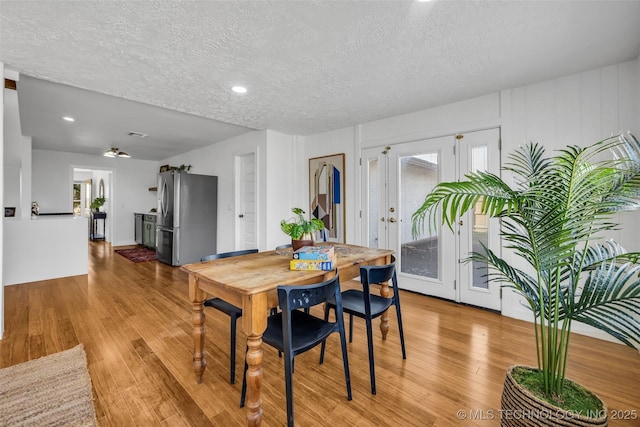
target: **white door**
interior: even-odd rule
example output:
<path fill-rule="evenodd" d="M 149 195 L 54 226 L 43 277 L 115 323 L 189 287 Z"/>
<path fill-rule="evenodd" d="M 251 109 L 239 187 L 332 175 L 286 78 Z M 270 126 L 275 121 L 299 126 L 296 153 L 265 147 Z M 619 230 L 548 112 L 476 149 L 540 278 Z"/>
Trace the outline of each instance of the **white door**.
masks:
<path fill-rule="evenodd" d="M 492 249 L 498 248 L 497 227 L 478 216 L 460 219 L 453 232 L 438 222 L 431 228 L 427 225 L 417 238 L 413 238 L 411 216 L 422 203 L 425 197 L 439 182 L 456 180 L 471 170 L 499 166 L 494 160 L 498 160 L 499 129 L 487 130 L 393 145 L 388 147 L 363 150 L 364 214 L 364 234 L 370 247 L 390 248 L 395 251 L 400 286 L 406 289 L 451 300 L 499 310 L 500 306 L 500 291 L 486 280 L 486 266 L 462 262 L 468 255 L 467 247 L 477 247 L 480 241 L 487 242 Z"/>
<path fill-rule="evenodd" d="M 251 249 L 258 248 L 257 237 L 256 206 L 257 206 L 256 187 L 256 157 L 254 152 L 247 154 L 236 156 L 236 211 L 236 250 Z"/>
<path fill-rule="evenodd" d="M 478 261 L 465 261 L 471 252 L 484 253 L 483 245 L 500 255 L 499 221 L 478 213 L 479 209 L 474 209 L 458 220 L 459 245 L 458 257 L 460 261 L 459 278 L 459 301 L 465 303 L 499 311 L 501 307 L 500 285 L 496 282 L 487 280 L 488 268 L 486 264 Z M 465 133 L 457 136 L 459 158 L 458 163 L 461 171 L 459 179 L 464 179 L 464 175 L 470 172 L 486 171 L 500 176 L 499 133 L 499 128 L 482 131 Z"/>

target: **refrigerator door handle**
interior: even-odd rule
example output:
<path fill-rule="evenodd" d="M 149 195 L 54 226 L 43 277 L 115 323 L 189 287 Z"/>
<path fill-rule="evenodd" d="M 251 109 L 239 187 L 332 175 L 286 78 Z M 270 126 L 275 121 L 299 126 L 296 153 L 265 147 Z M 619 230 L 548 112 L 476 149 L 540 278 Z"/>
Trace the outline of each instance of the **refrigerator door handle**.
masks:
<path fill-rule="evenodd" d="M 162 179 L 161 197 L 161 201 L 160 205 L 162 217 L 165 217 L 167 213 L 167 194 L 166 196 L 167 190 L 167 184 L 166 180 Z"/>
<path fill-rule="evenodd" d="M 180 171 L 174 174 L 174 186 L 173 221 L 173 227 L 176 228 L 181 225 L 181 202 L 182 204 L 181 195 L 181 188 L 182 184 L 181 181 L 182 179 Z"/>

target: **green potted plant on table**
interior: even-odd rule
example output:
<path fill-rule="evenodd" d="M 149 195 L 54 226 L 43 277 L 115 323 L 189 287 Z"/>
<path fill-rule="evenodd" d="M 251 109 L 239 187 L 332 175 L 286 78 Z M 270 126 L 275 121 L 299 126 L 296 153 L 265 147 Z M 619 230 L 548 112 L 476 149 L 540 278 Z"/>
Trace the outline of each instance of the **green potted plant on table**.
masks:
<path fill-rule="evenodd" d="M 438 215 L 453 230 L 457 217 L 480 205 L 482 213 L 502 220 L 501 235 L 505 247 L 525 262 L 522 269 L 512 265 L 484 246 L 484 253 L 473 252 L 468 259 L 486 261 L 491 268 L 490 280 L 498 280 L 524 297 L 533 313 L 538 368 L 511 367 L 507 373 L 502 398 L 501 425 L 539 425 L 540 419 L 547 425 L 606 425 L 608 416 L 605 404 L 594 394 L 565 378 L 572 323 L 576 321 L 592 326 L 609 334 L 628 346 L 637 348 L 640 343 L 640 307 L 639 252 L 628 253 L 618 244 L 610 240 L 602 243 L 603 232 L 619 228 L 614 216 L 618 211 L 638 208 L 640 200 L 640 142 L 631 135 L 618 135 L 585 147 L 567 146 L 555 156 L 545 159 L 544 148 L 537 144 L 527 144 L 517 149 L 503 169 L 514 175 L 514 189 L 498 176 L 485 172 L 471 173 L 462 182 L 444 182 L 437 185 L 412 217 L 414 235 L 424 228 L 426 219 L 430 228 L 436 225 Z M 569 403 L 572 390 L 582 394 L 577 403 Z M 507 416 L 514 413 L 530 415 L 517 418 Z"/>
<path fill-rule="evenodd" d="M 305 211 L 300 208 L 293 208 L 292 211 L 296 217 L 286 220 L 282 220 L 280 225 L 283 232 L 291 237 L 292 241 L 292 248 L 294 251 L 304 246 L 310 246 L 314 245 L 313 234 L 316 231 L 320 231 L 324 229 L 324 224 L 322 220 L 314 218 L 307 220 L 305 216 Z"/>
<path fill-rule="evenodd" d="M 91 202 L 90 207 L 90 208 L 97 212 L 99 211 L 99 208 L 103 206 L 106 200 L 104 197 L 97 197 Z"/>

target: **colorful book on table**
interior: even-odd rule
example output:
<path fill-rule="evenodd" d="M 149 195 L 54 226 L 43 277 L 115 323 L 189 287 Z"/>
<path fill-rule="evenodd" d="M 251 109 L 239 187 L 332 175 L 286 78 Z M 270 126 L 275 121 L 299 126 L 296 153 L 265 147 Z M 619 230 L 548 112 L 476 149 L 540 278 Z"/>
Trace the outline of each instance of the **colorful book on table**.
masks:
<path fill-rule="evenodd" d="M 335 265 L 335 261 L 333 260 L 326 261 L 316 260 L 301 260 L 297 259 L 290 261 L 290 270 L 324 271 L 330 271 L 334 269 Z"/>
<path fill-rule="evenodd" d="M 307 260 L 315 260 L 326 261 L 335 260 L 335 251 L 334 246 L 305 246 L 293 252 L 292 259 Z"/>

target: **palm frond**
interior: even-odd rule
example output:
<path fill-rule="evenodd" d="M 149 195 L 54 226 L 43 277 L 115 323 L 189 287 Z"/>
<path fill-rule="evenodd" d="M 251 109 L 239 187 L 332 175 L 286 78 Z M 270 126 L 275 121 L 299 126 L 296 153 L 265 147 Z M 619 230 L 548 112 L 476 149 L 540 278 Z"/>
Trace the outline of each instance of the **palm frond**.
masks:
<path fill-rule="evenodd" d="M 425 218 L 430 230 L 437 229 L 437 218 L 435 214 L 437 207 L 442 213 L 442 223 L 447 225 L 451 230 L 457 217 L 474 208 L 481 198 L 483 213 L 494 217 L 504 212 L 513 210 L 517 200 L 507 184 L 496 175 L 484 172 L 467 174 L 467 181 L 459 182 L 447 182 L 439 183 L 425 199 L 422 205 L 412 216 L 412 233 L 415 238 L 425 226 Z"/>
<path fill-rule="evenodd" d="M 508 155 L 508 161 L 502 169 L 512 172 L 516 178 L 516 181 L 522 189 L 533 185 L 534 178 L 551 165 L 551 161 L 544 157 L 545 150 L 543 146 L 535 143 L 519 146 L 514 153 Z"/>
<path fill-rule="evenodd" d="M 569 300 L 568 309 L 561 312 L 559 316 L 570 318 L 595 327 L 608 333 L 629 346 L 633 346 L 633 342 L 640 344 L 640 281 L 638 277 L 640 266 L 629 263 L 618 265 L 617 260 L 614 258 L 602 260 L 597 268 L 589 268 L 588 275 L 582 288 L 580 297 L 572 304 L 573 301 Z"/>
<path fill-rule="evenodd" d="M 538 295 L 538 287 L 536 279 L 522 270 L 515 268 L 498 256 L 492 251 L 482 244 L 483 249 L 485 253 L 477 252 L 472 252 L 466 261 L 479 261 L 485 263 L 490 267 L 489 272 L 489 281 L 497 281 L 502 283 L 502 286 L 513 289 L 525 297 L 533 312 L 536 313 L 540 303 Z"/>

